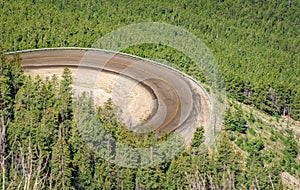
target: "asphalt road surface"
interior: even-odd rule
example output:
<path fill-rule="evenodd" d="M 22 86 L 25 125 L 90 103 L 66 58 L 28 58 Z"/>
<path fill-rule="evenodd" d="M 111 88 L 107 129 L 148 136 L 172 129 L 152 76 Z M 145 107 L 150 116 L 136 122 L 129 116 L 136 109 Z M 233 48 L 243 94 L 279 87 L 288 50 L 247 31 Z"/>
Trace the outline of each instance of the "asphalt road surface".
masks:
<path fill-rule="evenodd" d="M 117 53 L 92 50 L 78 50 L 80 49 L 68 50 L 59 49 L 57 50 L 49 50 L 20 53 L 22 59 L 21 64 L 25 71 L 55 68 L 63 68 L 68 67 L 76 70 L 75 77 L 75 85 L 86 78 L 92 79 L 90 88 L 93 88 L 93 78 L 98 77 L 89 74 L 91 70 L 102 72 L 111 72 L 120 76 L 120 78 L 125 77 L 131 79 L 144 86 L 152 95 L 156 101 L 156 105 L 152 111 L 151 115 L 145 123 L 135 126 L 129 126 L 130 130 L 141 133 L 142 132 L 155 131 L 156 134 L 160 136 L 166 133 L 174 132 L 178 132 L 185 136 L 186 141 L 190 141 L 194 131 L 200 124 L 206 125 L 204 121 L 210 120 L 211 116 L 210 114 L 211 110 L 207 99 L 203 98 L 203 94 L 199 94 L 199 89 L 197 89 L 191 80 L 185 77 L 180 73 L 156 64 L 149 61 Z M 129 89 L 122 92 L 125 94 L 131 93 Z M 112 98 L 118 98 L 116 93 Z M 123 102 L 125 106 L 127 102 Z M 111 93 L 114 93 L 113 88 Z M 123 100 L 118 101 L 122 103 Z"/>

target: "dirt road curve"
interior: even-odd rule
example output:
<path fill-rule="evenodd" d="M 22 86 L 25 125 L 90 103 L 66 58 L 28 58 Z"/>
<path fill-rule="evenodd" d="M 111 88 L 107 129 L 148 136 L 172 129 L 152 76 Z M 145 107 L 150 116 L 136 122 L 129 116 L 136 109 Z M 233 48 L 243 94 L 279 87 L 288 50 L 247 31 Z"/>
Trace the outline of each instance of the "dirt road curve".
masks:
<path fill-rule="evenodd" d="M 98 51 L 89 49 L 81 50 L 78 49 L 70 50 L 57 49 L 59 50 L 50 50 L 27 52 L 21 53 L 22 65 L 26 73 L 37 72 L 43 72 L 50 69 L 57 69 L 62 71 L 64 67 L 68 67 L 72 69 L 75 80 L 75 85 L 79 86 L 89 80 L 87 87 L 91 89 L 95 88 L 95 83 L 96 79 L 101 72 L 112 73 L 118 76 L 111 90 L 112 98 L 118 102 L 118 106 L 126 113 L 127 105 L 124 98 L 130 94 L 135 85 L 141 85 L 152 97 L 142 101 L 156 102 L 155 103 L 146 122 L 136 125 L 132 125 L 129 118 L 126 123 L 131 130 L 137 132 L 144 132 L 153 130 L 159 135 L 172 132 L 176 132 L 182 134 L 188 143 L 191 139 L 196 127 L 203 125 L 205 128 L 207 137 L 211 135 L 208 128 L 210 127 L 212 114 L 211 111 L 211 106 L 203 90 L 192 81 L 184 76 L 180 73 L 153 63 L 149 61 L 121 54 L 110 52 Z M 122 89 L 121 93 L 117 89 L 125 78 L 134 82 L 134 84 Z"/>

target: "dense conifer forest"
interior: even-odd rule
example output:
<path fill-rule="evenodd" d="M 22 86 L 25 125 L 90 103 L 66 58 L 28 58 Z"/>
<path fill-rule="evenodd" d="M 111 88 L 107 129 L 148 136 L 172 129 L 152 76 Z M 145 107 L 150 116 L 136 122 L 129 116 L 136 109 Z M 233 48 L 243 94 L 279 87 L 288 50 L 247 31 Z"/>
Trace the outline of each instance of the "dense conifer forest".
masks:
<path fill-rule="evenodd" d="M 0 149 L 1 178 L 0 183 L 2 189 L 162 189 L 271 189 L 296 188 L 281 177 L 286 173 L 300 179 L 299 138 L 294 131 L 300 118 L 300 36 L 300 2 L 295 0 L 275 1 L 186 1 L 122 1 L 22 0 L 19 1 L 0 1 L 0 49 L 1 53 L 0 82 L 1 86 L 0 101 L 1 112 Z M 222 130 L 217 134 L 217 147 L 214 151 L 203 145 L 203 127 L 199 126 L 190 146 L 175 156 L 175 159 L 150 168 L 127 168 L 108 162 L 87 147 L 75 117 L 76 106 L 85 104 L 84 111 L 93 112 L 107 131 L 117 139 L 126 143 L 146 147 L 156 143 L 157 139 L 150 134 L 147 138 L 133 135 L 124 128 L 124 124 L 117 118 L 114 105 L 109 101 L 102 107 L 94 110 L 93 102 L 86 93 L 77 100 L 73 99 L 72 79 L 70 70 L 65 69 L 60 80 L 55 76 L 44 80 L 38 77 L 25 76 L 20 65 L 20 59 L 17 55 L 11 60 L 7 59 L 3 52 L 37 48 L 70 46 L 75 47 L 91 47 L 100 37 L 120 27 L 139 22 L 164 22 L 184 28 L 195 35 L 207 45 L 215 57 L 224 76 L 229 103 L 225 113 Z M 128 48 L 122 51 L 155 60 L 164 60 L 205 84 L 205 75 L 194 62 L 181 52 L 160 44 L 144 44 Z M 107 154 L 114 150 L 114 145 L 109 146 L 103 151 Z M 107 137 L 99 135 L 100 140 Z M 138 156 L 133 155 L 134 159 L 139 160 Z"/>

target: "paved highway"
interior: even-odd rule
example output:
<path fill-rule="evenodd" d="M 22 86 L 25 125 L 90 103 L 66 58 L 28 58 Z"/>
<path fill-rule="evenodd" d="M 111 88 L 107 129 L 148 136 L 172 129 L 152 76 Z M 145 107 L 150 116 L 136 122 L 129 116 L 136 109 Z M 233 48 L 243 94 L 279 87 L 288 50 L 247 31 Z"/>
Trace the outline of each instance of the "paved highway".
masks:
<path fill-rule="evenodd" d="M 200 125 L 206 125 L 208 128 L 211 118 L 211 108 L 207 98 L 203 97 L 205 93 L 198 91 L 201 91 L 194 82 L 184 76 L 180 73 L 146 60 L 122 54 L 112 52 L 100 51 L 89 49 L 58 49 L 54 50 L 48 50 L 27 52 L 19 53 L 22 59 L 21 63 L 25 71 L 55 68 L 62 68 L 68 67 L 78 70 L 74 74 L 76 78 L 75 81 L 80 83 L 80 80 L 86 77 L 95 78 L 98 76 L 90 76 L 88 71 L 111 72 L 120 76 L 128 78 L 141 84 L 152 94 L 153 98 L 157 100 L 157 104 L 152 112 L 152 114 L 146 122 L 137 126 L 130 126 L 131 131 L 142 132 L 153 130 L 160 136 L 166 133 L 175 132 L 181 133 L 189 142 L 196 127 Z M 130 89 L 129 90 L 123 93 L 129 93 Z M 93 84 L 89 85 L 92 89 Z"/>

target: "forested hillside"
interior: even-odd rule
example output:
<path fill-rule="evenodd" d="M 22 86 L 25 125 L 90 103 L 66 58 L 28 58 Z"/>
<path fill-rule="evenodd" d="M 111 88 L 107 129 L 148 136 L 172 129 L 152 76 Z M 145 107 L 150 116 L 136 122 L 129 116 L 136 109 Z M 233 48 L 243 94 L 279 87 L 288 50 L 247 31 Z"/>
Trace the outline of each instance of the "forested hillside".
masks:
<path fill-rule="evenodd" d="M 213 189 L 247 188 L 282 189 L 281 173 L 284 171 L 295 176 L 299 176 L 299 162 L 298 157 L 299 145 L 293 137 L 293 131 L 285 128 L 280 129 L 260 120 L 257 116 L 243 112 L 239 105 L 233 103 L 226 111 L 224 122 L 224 130 L 218 135 L 217 152 L 209 150 L 204 144 L 203 127 L 199 127 L 195 133 L 190 147 L 180 153 L 172 160 L 168 160 L 162 164 L 147 168 L 140 167 L 134 168 L 123 167 L 105 160 L 86 143 L 108 142 L 106 133 L 96 133 L 88 127 L 90 122 L 94 128 L 94 119 L 88 113 L 95 112 L 97 118 L 108 134 L 123 143 L 136 147 L 149 147 L 156 144 L 158 140 L 150 134 L 143 136 L 132 135 L 117 118 L 114 107 L 109 100 L 104 107 L 94 110 L 94 104 L 87 94 L 83 95 L 72 103 L 72 81 L 71 72 L 67 69 L 63 71 L 61 82 L 54 76 L 43 81 L 40 77 L 32 78 L 23 74 L 18 57 L 8 62 L 2 56 L 1 81 L 1 158 L 1 179 L 0 183 L 3 189 L 17 189 L 21 187 L 28 189 L 183 189 L 187 188 L 196 189 L 206 188 Z M 103 149 L 99 150 L 113 159 L 116 146 L 112 143 L 108 143 Z M 138 162 L 142 158 L 133 152 L 128 152 L 131 160 L 122 160 L 122 162 Z M 84 125 L 80 125 L 76 120 L 74 111 L 79 112 Z M 90 135 L 89 142 L 83 141 L 84 130 Z M 164 152 L 154 152 L 153 155 L 163 156 Z M 245 123 L 250 125 L 245 129 Z"/>
<path fill-rule="evenodd" d="M 224 75 L 228 94 L 239 101 L 252 105 L 271 114 L 289 115 L 296 119 L 300 119 L 300 86 L 299 82 L 300 74 L 300 52 L 299 44 L 300 22 L 299 1 L 235 1 L 231 0 L 225 1 L 175 1 L 171 2 L 151 1 L 73 1 L 69 0 L 57 1 L 21 0 L 23 1 L 1 1 L 0 41 L 4 50 L 10 51 L 34 48 L 67 46 L 90 47 L 102 36 L 120 27 L 133 23 L 154 21 L 170 23 L 184 28 L 196 35 L 209 47 L 216 58 Z M 162 58 L 172 62 L 181 60 L 181 55 L 168 48 L 155 45 L 144 45 L 142 52 L 139 46 L 137 51 L 132 49 L 126 51 L 150 58 Z M 150 52 L 155 50 L 155 54 Z"/>
<path fill-rule="evenodd" d="M 203 145 L 203 127 L 199 126 L 190 147 L 178 154 L 174 160 L 149 168 L 127 168 L 108 162 L 88 148 L 80 133 L 75 116 L 76 104 L 85 105 L 85 111 L 93 112 L 107 131 L 118 140 L 136 146 L 148 147 L 158 141 L 150 133 L 145 136 L 135 136 L 125 129 L 123 122 L 117 119 L 114 106 L 109 101 L 104 107 L 93 110 L 93 101 L 85 94 L 78 100 L 72 102 L 72 78 L 69 70 L 65 69 L 60 82 L 56 76 L 45 80 L 24 76 L 18 56 L 9 61 L 2 54 L 0 72 L 0 104 L 1 110 L 0 151 L 1 177 L 0 184 L 3 189 L 162 189 L 268 189 L 294 188 L 290 182 L 287 186 L 281 177 L 283 172 L 300 179 L 299 141 L 292 129 L 299 127 L 296 120 L 300 120 L 300 36 L 300 2 L 295 0 L 275 1 L 209 1 L 205 0 L 185 1 L 128 1 L 64 0 L 60 1 L 48 0 L 27 0 L 11 1 L 0 1 L 0 52 L 4 52 L 36 48 L 69 46 L 82 47 L 91 47 L 102 36 L 118 28 L 132 23 L 147 22 L 165 22 L 184 28 L 195 35 L 207 45 L 215 57 L 224 76 L 229 103 L 225 113 L 222 131 L 218 134 L 216 150 L 211 150 Z M 201 82 L 206 83 L 205 75 L 197 65 L 184 54 L 164 45 L 156 44 L 142 44 L 122 51 L 156 60 L 165 60 Z M 114 151 L 114 145 L 108 145 L 104 152 L 109 155 Z M 132 156 L 133 161 L 140 159 L 137 154 Z M 245 109 L 244 104 L 250 105 L 250 109 Z M 107 137 L 99 135 L 99 139 Z"/>

